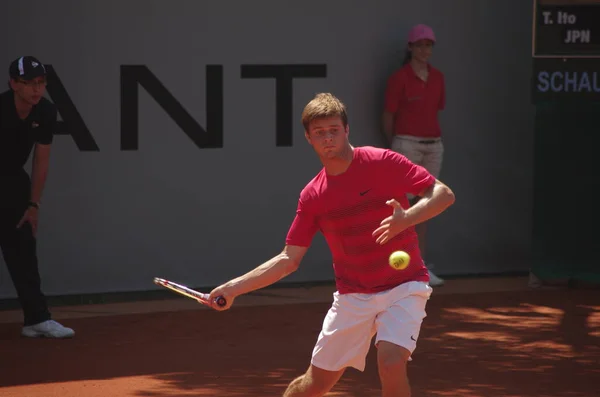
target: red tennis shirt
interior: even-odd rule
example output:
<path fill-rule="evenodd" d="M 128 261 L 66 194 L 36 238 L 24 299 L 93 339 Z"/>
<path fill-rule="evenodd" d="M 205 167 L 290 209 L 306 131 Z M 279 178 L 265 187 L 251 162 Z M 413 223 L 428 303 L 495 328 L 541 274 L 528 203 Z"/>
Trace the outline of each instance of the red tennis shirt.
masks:
<path fill-rule="evenodd" d="M 437 138 L 442 135 L 437 113 L 445 108 L 445 88 L 444 75 L 436 68 L 429 66 L 429 73 L 427 83 L 417 76 L 410 64 L 407 64 L 391 75 L 387 82 L 384 107 L 385 111 L 395 115 L 394 134 L 399 135 L 408 135 L 425 138 Z"/>
<path fill-rule="evenodd" d="M 379 227 L 381 221 L 392 214 L 394 209 L 385 203 L 394 197 L 404 208 L 410 208 L 406 193 L 417 195 L 434 183 L 436 179 L 422 167 L 411 163 L 406 157 L 391 150 L 372 147 L 356 147 L 354 151 L 352 163 L 344 173 L 336 176 L 327 175 L 323 168 L 302 190 L 299 198 L 296 215 L 287 235 L 286 245 L 309 247 L 317 230 L 324 235 L 332 254 L 336 286 L 339 293 L 374 293 L 390 289 L 407 281 L 429 281 L 428 272 L 422 260 L 414 227 L 410 227 L 383 245 L 378 244 L 371 233 Z M 410 265 L 404 270 L 394 270 L 388 263 L 389 254 L 397 250 L 405 250 L 411 257 Z"/>

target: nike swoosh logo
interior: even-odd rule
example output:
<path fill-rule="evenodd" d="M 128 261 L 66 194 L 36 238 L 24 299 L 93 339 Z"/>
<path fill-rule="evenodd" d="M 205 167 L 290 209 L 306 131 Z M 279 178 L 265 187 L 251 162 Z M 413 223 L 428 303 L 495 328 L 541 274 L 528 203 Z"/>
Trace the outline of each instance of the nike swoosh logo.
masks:
<path fill-rule="evenodd" d="M 365 191 L 359 193 L 361 194 L 359 195 L 363 196 L 369 192 L 371 189 L 372 191 L 372 188 Z"/>
<path fill-rule="evenodd" d="M 416 342 L 416 338 L 415 340 L 414 336 L 411 336 L 411 339 Z"/>

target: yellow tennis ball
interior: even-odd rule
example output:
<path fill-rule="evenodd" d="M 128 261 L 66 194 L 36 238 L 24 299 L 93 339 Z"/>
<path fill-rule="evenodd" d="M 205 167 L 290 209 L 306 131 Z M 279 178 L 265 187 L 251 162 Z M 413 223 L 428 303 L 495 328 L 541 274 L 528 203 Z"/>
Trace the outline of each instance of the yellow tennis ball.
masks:
<path fill-rule="evenodd" d="M 397 270 L 402 270 L 407 268 L 410 262 L 410 257 L 406 252 L 402 251 L 395 251 L 390 255 L 389 260 L 389 265 L 393 268 Z"/>

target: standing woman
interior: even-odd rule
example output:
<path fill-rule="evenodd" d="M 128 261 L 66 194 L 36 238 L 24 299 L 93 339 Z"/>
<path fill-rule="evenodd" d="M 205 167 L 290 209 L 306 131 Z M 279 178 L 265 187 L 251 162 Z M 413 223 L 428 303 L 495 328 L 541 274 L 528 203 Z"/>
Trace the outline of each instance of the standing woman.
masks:
<path fill-rule="evenodd" d="M 445 108 L 445 85 L 443 73 L 429 63 L 436 40 L 432 28 L 421 24 L 413 27 L 409 33 L 407 48 L 403 66 L 391 75 L 386 85 L 383 119 L 383 130 L 391 149 L 404 155 L 411 161 L 426 168 L 434 177 L 439 178 L 444 151 L 437 113 Z M 426 259 L 426 223 L 416 226 L 421 253 Z M 430 285 L 435 286 L 443 285 L 444 281 L 429 270 Z M 413 205 L 416 201 L 414 197 L 409 197 Z"/>

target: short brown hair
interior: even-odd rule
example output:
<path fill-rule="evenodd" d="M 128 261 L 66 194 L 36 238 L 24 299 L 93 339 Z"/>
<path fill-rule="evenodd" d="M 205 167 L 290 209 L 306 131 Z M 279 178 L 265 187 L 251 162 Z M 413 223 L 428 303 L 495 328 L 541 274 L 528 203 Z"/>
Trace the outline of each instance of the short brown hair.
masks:
<path fill-rule="evenodd" d="M 345 128 L 348 123 L 348 119 L 345 105 L 331 93 L 318 93 L 305 107 L 302 116 L 302 123 L 306 131 L 308 131 L 310 122 L 316 119 L 332 117 L 340 117 Z"/>

